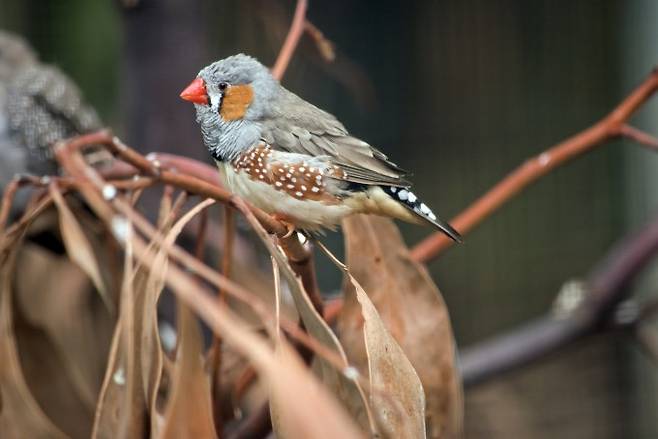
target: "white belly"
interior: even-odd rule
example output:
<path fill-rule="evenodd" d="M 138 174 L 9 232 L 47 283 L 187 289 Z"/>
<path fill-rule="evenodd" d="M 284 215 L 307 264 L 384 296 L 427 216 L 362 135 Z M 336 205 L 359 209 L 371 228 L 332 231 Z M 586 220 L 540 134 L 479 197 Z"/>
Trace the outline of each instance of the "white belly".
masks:
<path fill-rule="evenodd" d="M 237 173 L 230 164 L 218 163 L 226 187 L 235 194 L 268 213 L 283 215 L 293 221 L 295 225 L 303 229 L 314 230 L 321 228 L 334 228 L 344 217 L 360 210 L 358 206 L 351 203 L 327 204 L 321 201 L 298 199 L 290 195 L 286 192 L 275 189 L 272 185 L 252 179 L 244 173 Z"/>

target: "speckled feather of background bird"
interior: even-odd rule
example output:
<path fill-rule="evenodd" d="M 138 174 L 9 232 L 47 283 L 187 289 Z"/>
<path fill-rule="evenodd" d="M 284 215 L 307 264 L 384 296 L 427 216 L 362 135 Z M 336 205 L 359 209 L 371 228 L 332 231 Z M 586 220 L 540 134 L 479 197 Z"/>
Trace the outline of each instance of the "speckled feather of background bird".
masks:
<path fill-rule="evenodd" d="M 15 174 L 56 175 L 59 171 L 53 156 L 52 145 L 59 140 L 96 130 L 102 126 L 95 110 L 83 102 L 79 89 L 68 77 L 55 67 L 40 63 L 35 53 L 23 39 L 10 33 L 0 30 L 0 195 Z M 86 160 L 96 166 L 105 165 L 111 161 L 111 155 L 101 148 L 89 150 L 85 156 Z M 19 196 L 13 213 L 22 208 L 24 201 Z"/>

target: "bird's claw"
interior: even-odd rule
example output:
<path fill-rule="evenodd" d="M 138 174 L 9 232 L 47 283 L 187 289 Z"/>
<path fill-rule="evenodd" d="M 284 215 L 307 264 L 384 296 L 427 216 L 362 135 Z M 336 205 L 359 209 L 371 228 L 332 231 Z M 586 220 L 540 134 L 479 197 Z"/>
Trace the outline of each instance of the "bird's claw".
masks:
<path fill-rule="evenodd" d="M 296 229 L 295 225 L 291 222 L 289 220 L 286 216 L 279 214 L 273 214 L 272 217 L 282 223 L 286 230 L 285 236 L 284 234 L 281 238 L 281 239 L 285 239 L 289 238 L 295 233 Z"/>

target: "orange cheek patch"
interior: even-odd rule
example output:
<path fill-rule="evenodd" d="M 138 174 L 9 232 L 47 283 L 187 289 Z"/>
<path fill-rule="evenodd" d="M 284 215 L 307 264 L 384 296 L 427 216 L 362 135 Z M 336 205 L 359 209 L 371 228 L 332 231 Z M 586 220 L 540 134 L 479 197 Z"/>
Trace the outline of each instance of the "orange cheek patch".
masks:
<path fill-rule="evenodd" d="M 220 111 L 220 116 L 227 121 L 242 119 L 253 99 L 254 92 L 250 85 L 236 85 L 228 87 L 222 99 Z"/>

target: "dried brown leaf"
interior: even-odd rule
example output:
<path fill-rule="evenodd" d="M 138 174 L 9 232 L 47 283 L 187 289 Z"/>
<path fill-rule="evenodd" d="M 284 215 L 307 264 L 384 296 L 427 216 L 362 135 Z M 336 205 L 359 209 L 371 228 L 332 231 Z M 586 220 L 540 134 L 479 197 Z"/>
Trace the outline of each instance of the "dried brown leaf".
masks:
<path fill-rule="evenodd" d="M 278 401 L 277 419 L 288 437 L 323 439 L 347 439 L 364 437 L 349 416 L 329 392 L 305 367 L 301 360 L 283 339 L 279 345 L 280 352 L 276 354 L 257 333 L 225 307 L 217 305 L 209 293 L 194 294 L 190 292 L 199 287 L 178 269 L 172 266 L 167 275 L 167 281 L 170 287 L 199 313 L 215 332 L 242 354 L 247 357 L 257 370 L 260 378 L 268 387 L 271 401 Z"/>
<path fill-rule="evenodd" d="M 361 311 L 359 320 L 362 324 L 363 343 L 365 350 L 367 368 L 370 381 L 369 399 L 381 434 L 390 439 L 402 437 L 426 438 L 425 415 L 425 394 L 419 377 L 405 354 L 384 324 L 375 307 L 361 286 L 341 262 L 323 246 L 321 246 L 330 259 L 342 270 L 352 287 Z"/>
<path fill-rule="evenodd" d="M 460 380 L 455 364 L 455 346 L 448 313 L 439 291 L 424 267 L 412 260 L 399 232 L 393 222 L 383 218 L 359 215 L 347 219 L 343 226 L 346 242 L 347 259 L 350 272 L 363 288 L 378 311 L 385 325 L 402 348 L 419 375 L 427 396 L 426 410 L 428 437 L 437 438 L 456 438 L 461 436 L 463 417 L 463 400 Z M 361 337 L 362 324 L 361 307 L 355 295 L 349 293 L 355 289 L 347 282 L 344 308 L 338 322 L 341 339 L 350 357 L 364 368 L 367 360 Z"/>
<path fill-rule="evenodd" d="M 122 340 L 121 333 L 121 325 L 117 323 L 110 348 L 105 377 L 100 391 L 95 413 L 94 425 L 91 438 L 113 438 L 113 433 L 119 424 L 119 417 L 121 414 L 121 408 L 125 399 L 124 395 L 125 391 L 125 370 L 122 365 L 125 364 L 125 347 L 120 346 Z"/>
<path fill-rule="evenodd" d="M 89 417 L 85 436 L 88 436 L 93 419 L 93 413 L 103 376 L 113 323 L 104 305 L 84 272 L 64 256 L 57 255 L 36 245 L 26 243 L 19 252 L 15 286 L 16 311 L 22 316 L 21 332 L 17 331 L 17 339 L 24 365 L 24 373 L 28 373 L 26 360 L 28 356 L 38 362 L 33 367 L 36 372 L 28 377 L 28 382 L 48 415 L 63 428 L 66 421 L 73 426 L 87 423 L 85 418 Z M 78 412 L 77 420 L 71 422 L 70 410 Z M 44 356 L 48 358 L 45 364 L 40 359 Z M 84 410 L 80 409 L 79 403 L 84 403 Z M 36 343 L 38 339 L 43 339 L 43 343 Z M 72 386 L 63 386 L 70 381 Z M 62 369 L 55 368 L 61 363 Z"/>
<path fill-rule="evenodd" d="M 30 392 L 28 385 L 22 372 L 13 329 L 12 300 L 12 274 L 15 270 L 16 256 L 21 244 L 22 234 L 15 236 L 7 252 L 0 256 L 0 388 L 1 392 L 0 429 L 3 437 L 12 438 L 38 437 L 63 438 L 67 437 L 44 413 Z"/>
<path fill-rule="evenodd" d="M 95 255 L 93 249 L 75 216 L 66 203 L 62 195 L 54 184 L 49 187 L 49 192 L 59 212 L 59 221 L 62 238 L 67 252 L 69 256 L 91 279 L 110 312 L 114 312 L 115 307 L 114 302 L 102 278 L 100 269 Z"/>
<path fill-rule="evenodd" d="M 173 379 L 173 386 L 167 405 L 160 437 L 173 439 L 180 438 L 210 438 L 217 437 L 214 425 L 211 405 L 210 384 L 203 366 L 203 344 L 198 323 L 188 307 L 179 303 L 178 312 L 178 319 L 179 341 L 177 352 L 177 359 Z"/>
<path fill-rule="evenodd" d="M 205 373 L 203 366 L 203 344 L 197 323 L 187 307 L 181 304 L 178 315 L 179 343 L 171 393 L 167 402 L 167 407 L 162 421 L 161 432 L 157 437 L 199 437 L 208 438 L 217 436 L 213 421 L 209 380 Z M 185 226 L 198 214 L 204 209 L 215 203 L 213 199 L 206 199 L 191 209 L 173 225 L 165 237 L 163 244 L 156 255 L 151 265 L 153 278 L 149 288 L 157 297 L 164 286 L 166 273 L 168 266 L 167 249 L 173 245 Z"/>
<path fill-rule="evenodd" d="M 146 402 L 143 391 L 142 376 L 139 366 L 140 351 L 139 347 L 140 337 L 136 330 L 136 316 L 143 316 L 143 301 L 135 301 L 135 285 L 140 283 L 135 278 L 140 272 L 135 273 L 131 242 L 129 239 L 125 249 L 123 280 L 121 291 L 120 312 L 112 343 L 107 369 L 98 402 L 92 438 L 142 437 L 146 429 Z M 128 224 L 128 235 L 132 235 L 132 225 Z"/>
<path fill-rule="evenodd" d="M 299 314 L 307 331 L 325 346 L 339 354 L 345 370 L 349 365 L 348 361 L 342 346 L 336 336 L 316 310 L 305 291 L 301 281 L 295 274 L 282 250 L 273 243 L 271 238 L 256 219 L 251 215 L 247 214 L 247 219 L 279 267 L 288 285 Z M 318 357 L 316 360 L 319 367 L 320 378 L 344 405 L 362 427 L 374 432 L 375 428 L 373 418 L 364 393 L 359 384 L 354 380 L 345 376 L 344 370 L 338 370 L 323 358 Z"/>
<path fill-rule="evenodd" d="M 199 285 L 176 266 L 170 266 L 166 274 L 166 281 L 175 294 L 204 319 L 216 334 L 220 334 L 225 342 L 230 344 L 239 352 L 247 357 L 258 371 L 260 377 L 269 387 L 271 399 L 287 399 L 287 403 L 280 414 L 283 421 L 289 428 L 292 437 L 311 437 L 320 439 L 339 438 L 349 439 L 363 437 L 358 429 L 333 397 L 313 376 L 304 366 L 284 340 L 281 344 L 281 349 L 286 349 L 291 353 L 282 358 L 276 355 L 260 336 L 248 327 L 246 323 L 225 307 L 217 304 L 211 293 L 205 288 Z M 132 240 L 137 254 L 147 259 L 146 245 L 135 235 Z M 318 421 L 318 417 L 321 413 L 323 423 Z"/>

